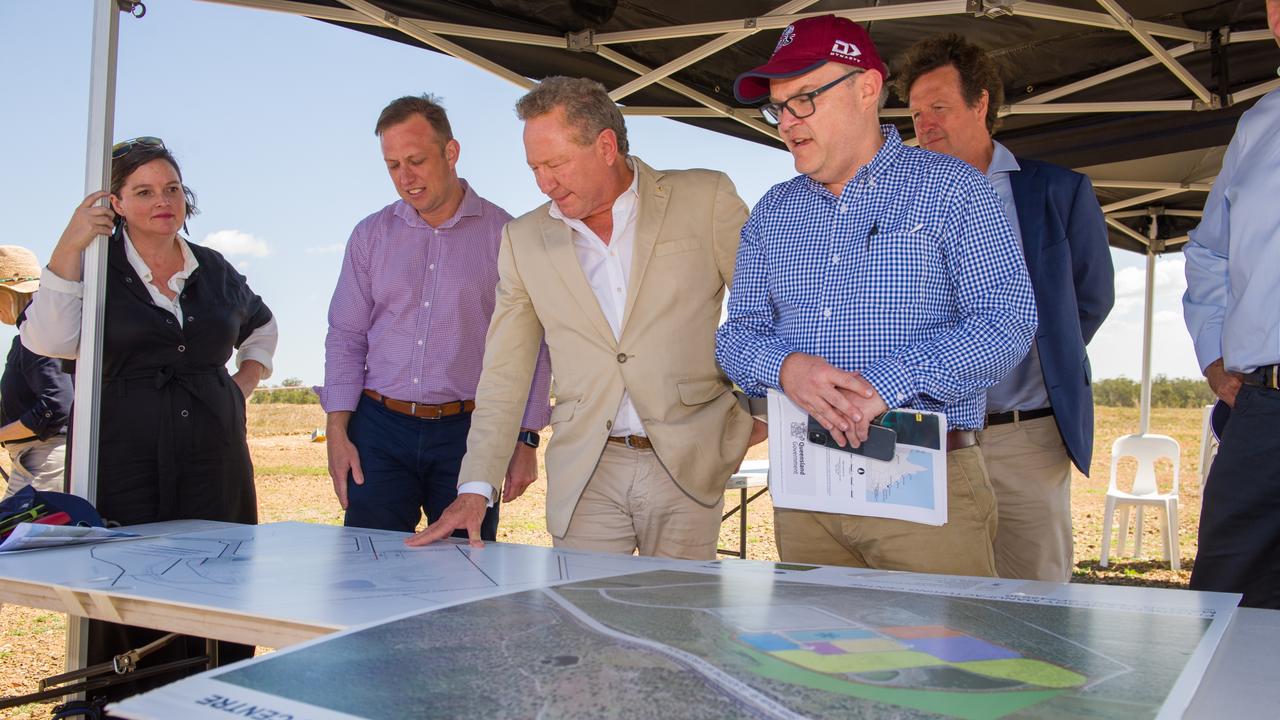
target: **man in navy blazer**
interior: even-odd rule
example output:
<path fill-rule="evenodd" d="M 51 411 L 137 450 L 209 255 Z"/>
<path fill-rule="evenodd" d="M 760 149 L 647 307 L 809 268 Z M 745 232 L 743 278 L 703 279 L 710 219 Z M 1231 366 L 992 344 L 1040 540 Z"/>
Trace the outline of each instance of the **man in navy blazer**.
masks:
<path fill-rule="evenodd" d="M 997 572 L 1000 577 L 1066 582 L 1070 579 L 1073 560 L 1070 496 L 1071 464 L 1088 476 L 1092 453 L 1093 409 L 1089 362 L 1085 348 L 1114 304 L 1114 275 L 1103 214 L 1087 176 L 1043 162 L 1016 157 L 992 138 L 1003 99 L 1003 84 L 998 67 L 984 51 L 955 34 L 925 39 L 909 49 L 898 77 L 899 94 L 908 102 L 920 147 L 961 158 L 986 174 L 1003 202 L 1008 220 L 1021 240 L 1041 319 L 1031 352 L 1000 384 L 988 390 L 986 429 L 977 434 L 996 493 L 998 513 L 995 552 Z"/>

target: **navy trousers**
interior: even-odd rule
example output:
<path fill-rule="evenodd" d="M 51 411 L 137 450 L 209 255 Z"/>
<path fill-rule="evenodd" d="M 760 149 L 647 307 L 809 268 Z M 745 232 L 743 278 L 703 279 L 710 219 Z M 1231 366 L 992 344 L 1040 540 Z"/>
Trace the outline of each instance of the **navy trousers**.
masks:
<path fill-rule="evenodd" d="M 416 418 L 394 412 L 363 394 L 348 426 L 348 435 L 358 451 L 364 478 L 364 485 L 358 485 L 348 476 L 348 506 L 344 521 L 345 526 L 414 532 L 424 513 L 429 524 L 435 522 L 456 496 L 456 486 L 471 420 L 470 412 L 434 420 Z M 500 507 L 496 504 L 486 512 L 481 529 L 482 540 L 495 541 Z M 454 533 L 454 537 L 467 537 L 464 529 Z"/>
<path fill-rule="evenodd" d="M 1280 430 L 1280 391 L 1243 385 L 1224 431 L 1219 451 L 1207 479 L 1202 499 L 1198 546 L 1190 587 L 1195 590 L 1243 593 L 1242 606 L 1280 609 Z"/>

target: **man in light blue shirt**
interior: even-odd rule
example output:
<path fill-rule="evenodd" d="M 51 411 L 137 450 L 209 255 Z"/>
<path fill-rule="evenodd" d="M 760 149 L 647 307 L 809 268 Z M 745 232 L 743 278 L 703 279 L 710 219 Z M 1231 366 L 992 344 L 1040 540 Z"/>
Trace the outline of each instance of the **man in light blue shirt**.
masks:
<path fill-rule="evenodd" d="M 1280 290 L 1280 136 L 1280 91 L 1271 91 L 1241 117 L 1204 210 L 1203 217 L 1184 250 L 1188 288 L 1184 298 L 1184 316 L 1202 369 L 1215 394 L 1233 410 L 1203 492 L 1198 551 L 1191 580 L 1192 589 L 1243 593 L 1243 606 L 1280 609 Z M 1280 0 L 1266 0 L 1268 24 L 1280 44 Z"/>
<path fill-rule="evenodd" d="M 996 574 L 991 542 L 996 530 L 995 500 L 973 432 L 985 422 L 985 390 L 1014 368 L 1028 352 L 1037 316 L 1029 280 L 1015 237 L 988 181 L 964 162 L 904 145 L 893 125 L 878 124 L 887 72 L 863 27 L 830 14 L 800 20 L 784 30 L 769 62 L 738 77 L 734 92 L 744 104 L 770 99 L 761 109 L 766 120 L 776 123 L 801 175 L 773 187 L 755 207 L 742 232 L 726 321 L 717 334 L 717 358 L 728 375 L 751 396 L 777 388 L 826 428 L 838 443 L 866 441 L 868 422 L 890 407 L 942 411 L 947 417 L 948 518 L 942 527 L 895 520 L 776 508 L 775 531 L 781 558 L 788 561 L 981 576 Z"/>
<path fill-rule="evenodd" d="M 961 159 L 986 174 L 1021 245 L 1036 297 L 1039 320 L 1036 338 L 1026 359 L 987 393 L 986 427 L 977 436 L 996 493 L 998 514 L 994 553 L 1000 577 L 1068 582 L 1074 565 L 1071 502 L 1072 463 L 1088 476 L 1093 444 L 1093 404 L 1086 347 L 1114 305 L 1114 277 L 1104 217 L 1088 177 L 1059 166 L 1015 156 L 991 136 L 1000 123 L 997 112 L 1003 101 L 1003 81 L 998 67 L 985 51 L 955 33 L 924 39 L 910 48 L 898 69 L 898 93 L 908 103 L 920 146 Z"/>

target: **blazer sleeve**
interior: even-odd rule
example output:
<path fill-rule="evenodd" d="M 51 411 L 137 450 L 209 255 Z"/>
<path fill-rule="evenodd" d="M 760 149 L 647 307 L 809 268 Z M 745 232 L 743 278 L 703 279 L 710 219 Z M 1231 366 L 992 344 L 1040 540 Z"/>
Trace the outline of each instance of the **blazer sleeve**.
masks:
<path fill-rule="evenodd" d="M 1083 175 L 1078 175 L 1066 232 L 1067 241 L 1070 245 L 1073 278 L 1083 341 L 1088 344 L 1106 319 L 1114 304 L 1114 271 L 1104 216 L 1089 178 Z"/>
<path fill-rule="evenodd" d="M 715 260 L 726 287 L 732 287 L 733 276 L 743 227 L 748 217 L 748 209 L 737 193 L 732 180 L 724 173 L 717 173 L 717 183 L 713 214 L 713 243 Z"/>
<path fill-rule="evenodd" d="M 545 330 L 536 313 L 521 276 L 513 248 L 510 222 L 503 229 L 498 261 L 499 276 L 495 307 L 486 337 L 482 371 L 476 393 L 476 405 L 467 439 L 467 448 L 457 482 L 459 487 L 469 482 L 487 482 L 495 489 L 494 497 L 500 497 L 506 471 L 526 407 Z"/>

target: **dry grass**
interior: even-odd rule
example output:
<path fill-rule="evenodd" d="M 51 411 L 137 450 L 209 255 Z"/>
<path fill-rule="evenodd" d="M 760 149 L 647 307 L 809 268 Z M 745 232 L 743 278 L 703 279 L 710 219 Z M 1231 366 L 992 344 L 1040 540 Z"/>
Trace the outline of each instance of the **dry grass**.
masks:
<path fill-rule="evenodd" d="M 1198 409 L 1159 409 L 1153 412 L 1152 431 L 1173 436 L 1183 447 L 1179 544 L 1184 569 L 1176 574 L 1158 560 L 1160 545 L 1159 524 L 1149 511 L 1143 546 L 1146 558 L 1113 560 L 1109 569 L 1098 568 L 1104 495 L 1107 487 L 1111 446 L 1117 437 L 1137 430 L 1138 414 L 1134 409 L 1098 408 L 1094 460 L 1090 479 L 1077 474 L 1073 487 L 1076 567 L 1074 581 L 1185 588 L 1195 551 L 1199 508 L 1199 441 L 1201 414 Z M 310 432 L 324 423 L 319 405 L 285 405 L 263 404 L 248 406 L 250 445 L 255 463 L 261 523 L 288 520 L 340 524 L 341 516 L 326 469 L 324 445 L 310 442 Z M 0 612 L 0 695 L 13 695 L 35 691 L 36 679 L 62 671 L 64 619 L 60 614 L 6 605 Z M 552 543 L 544 525 L 545 481 L 538 482 L 518 501 L 503 507 L 499 541 L 548 546 Z M 777 559 L 772 527 L 772 507 L 767 494 L 750 505 L 748 524 L 749 558 Z M 49 705 L 33 705 L 7 712 L 5 718 L 47 717 Z M 738 529 L 736 517 L 723 524 L 721 547 L 737 547 Z M 767 456 L 763 443 L 748 455 L 753 459 Z M 726 510 L 736 505 L 739 493 L 726 494 Z M 1163 468 L 1162 480 L 1168 483 L 1169 468 Z"/>

